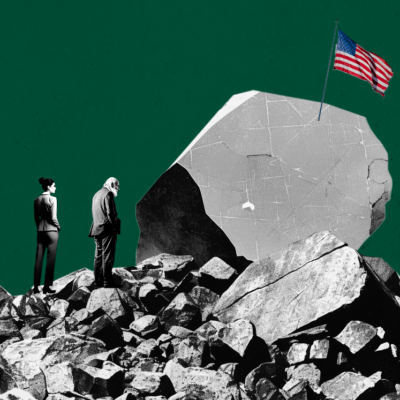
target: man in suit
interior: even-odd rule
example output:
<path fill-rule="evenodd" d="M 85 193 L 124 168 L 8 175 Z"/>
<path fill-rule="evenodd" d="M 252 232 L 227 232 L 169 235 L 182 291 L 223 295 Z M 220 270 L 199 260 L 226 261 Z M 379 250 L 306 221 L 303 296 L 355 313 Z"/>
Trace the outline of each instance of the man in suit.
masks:
<path fill-rule="evenodd" d="M 114 199 L 117 195 L 120 188 L 119 181 L 115 178 L 109 178 L 105 183 L 102 189 L 93 196 L 92 207 L 93 222 L 90 230 L 89 237 L 94 237 L 96 247 L 95 251 L 94 268 L 95 286 L 100 287 L 114 288 L 118 286 L 113 282 L 112 272 L 113 264 L 114 264 L 117 236 L 120 232 L 120 221 L 117 217 L 117 213 Z"/>

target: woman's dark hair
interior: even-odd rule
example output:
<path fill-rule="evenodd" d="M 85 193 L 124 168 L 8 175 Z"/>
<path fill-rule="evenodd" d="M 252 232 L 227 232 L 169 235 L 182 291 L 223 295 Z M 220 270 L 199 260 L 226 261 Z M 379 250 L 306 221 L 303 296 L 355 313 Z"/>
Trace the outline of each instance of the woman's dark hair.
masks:
<path fill-rule="evenodd" d="M 51 186 L 54 182 L 54 180 L 48 178 L 46 179 L 42 177 L 42 178 L 39 179 L 39 183 L 41 184 L 44 191 L 46 191 L 48 190 L 48 186 Z"/>

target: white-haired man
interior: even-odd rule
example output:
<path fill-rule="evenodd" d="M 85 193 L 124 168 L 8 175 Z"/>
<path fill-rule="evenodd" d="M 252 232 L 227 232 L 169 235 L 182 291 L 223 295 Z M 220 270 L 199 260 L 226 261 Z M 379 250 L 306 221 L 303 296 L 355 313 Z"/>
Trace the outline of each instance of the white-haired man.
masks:
<path fill-rule="evenodd" d="M 95 286 L 100 287 L 114 288 L 118 286 L 113 282 L 112 272 L 113 264 L 114 264 L 117 236 L 120 232 L 120 222 L 117 216 L 116 208 L 114 199 L 117 195 L 120 188 L 119 181 L 115 178 L 109 178 L 101 189 L 93 196 L 92 207 L 93 222 L 90 230 L 89 237 L 93 237 L 96 245 L 94 263 L 94 268 Z"/>

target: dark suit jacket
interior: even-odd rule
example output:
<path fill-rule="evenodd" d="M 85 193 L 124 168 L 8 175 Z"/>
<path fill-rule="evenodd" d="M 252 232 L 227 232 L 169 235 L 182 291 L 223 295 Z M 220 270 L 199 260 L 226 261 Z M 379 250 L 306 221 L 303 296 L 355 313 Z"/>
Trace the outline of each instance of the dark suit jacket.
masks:
<path fill-rule="evenodd" d="M 119 227 L 115 203 L 113 193 L 104 187 L 96 193 L 93 198 L 92 204 L 92 208 L 93 222 L 90 230 L 89 237 L 99 236 L 110 235 L 118 233 Z"/>
<path fill-rule="evenodd" d="M 48 231 L 56 231 L 60 230 L 60 226 L 57 217 L 57 199 L 46 193 L 47 194 L 43 194 L 34 200 L 34 216 L 37 227 L 37 232 Z"/>

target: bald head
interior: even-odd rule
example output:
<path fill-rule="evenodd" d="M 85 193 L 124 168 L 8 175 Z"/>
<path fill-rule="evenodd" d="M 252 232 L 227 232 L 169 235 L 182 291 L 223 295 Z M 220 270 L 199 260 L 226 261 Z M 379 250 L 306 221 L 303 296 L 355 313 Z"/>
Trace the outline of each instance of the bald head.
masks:
<path fill-rule="evenodd" d="M 109 177 L 105 183 L 104 182 L 104 187 L 105 187 L 110 191 L 113 193 L 114 197 L 117 197 L 117 194 L 119 190 L 119 182 L 116 178 L 112 177 L 110 179 Z"/>

